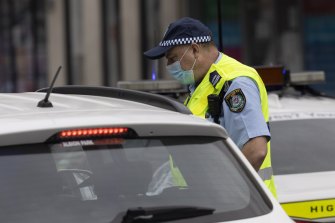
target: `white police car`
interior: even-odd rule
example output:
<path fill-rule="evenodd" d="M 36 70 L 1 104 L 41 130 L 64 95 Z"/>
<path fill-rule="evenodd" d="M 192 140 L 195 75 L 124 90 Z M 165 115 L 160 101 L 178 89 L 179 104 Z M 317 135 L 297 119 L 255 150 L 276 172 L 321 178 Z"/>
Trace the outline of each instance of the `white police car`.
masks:
<path fill-rule="evenodd" d="M 293 87 L 284 88 L 284 91 L 269 94 L 270 125 L 272 137 L 271 141 L 272 161 L 277 189 L 278 199 L 285 211 L 297 222 L 335 222 L 335 161 L 334 163 L 335 152 L 334 148 L 335 142 L 335 98 L 319 94 L 305 84 L 324 80 L 324 72 L 305 72 L 292 74 L 290 83 Z"/>
<path fill-rule="evenodd" d="M 100 87 L 65 86 L 54 88 L 53 92 L 43 89 L 38 92 L 14 93 L 0 93 L 0 222 L 18 223 L 43 222 L 177 222 L 230 222 L 251 223 L 292 222 L 266 188 L 256 173 L 222 127 L 191 115 L 187 108 L 175 101 L 165 97 L 137 91 Z"/>

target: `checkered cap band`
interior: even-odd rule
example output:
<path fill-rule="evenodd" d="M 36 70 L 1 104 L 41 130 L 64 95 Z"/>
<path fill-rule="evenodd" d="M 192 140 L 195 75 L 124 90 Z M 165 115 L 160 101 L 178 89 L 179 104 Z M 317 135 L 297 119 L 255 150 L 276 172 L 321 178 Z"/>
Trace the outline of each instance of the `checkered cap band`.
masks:
<path fill-rule="evenodd" d="M 209 36 L 199 36 L 199 37 L 181 38 L 170 40 L 166 40 L 159 43 L 159 46 L 165 47 L 168 46 L 182 45 L 194 43 L 200 43 L 209 42 L 211 41 L 211 37 Z"/>

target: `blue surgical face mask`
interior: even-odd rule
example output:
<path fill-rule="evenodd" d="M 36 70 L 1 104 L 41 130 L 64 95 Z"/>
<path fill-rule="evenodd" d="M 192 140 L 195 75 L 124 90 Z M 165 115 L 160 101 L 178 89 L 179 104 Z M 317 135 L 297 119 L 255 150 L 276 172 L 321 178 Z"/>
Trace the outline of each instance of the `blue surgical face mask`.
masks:
<path fill-rule="evenodd" d="M 166 66 L 166 68 L 168 71 L 172 76 L 183 84 L 187 85 L 192 84 L 196 83 L 195 82 L 193 70 L 194 67 L 196 62 L 196 58 L 190 70 L 183 70 L 180 63 L 184 56 L 188 50 L 190 46 L 189 46 L 184 53 L 179 61 L 177 61 L 171 64 Z"/>

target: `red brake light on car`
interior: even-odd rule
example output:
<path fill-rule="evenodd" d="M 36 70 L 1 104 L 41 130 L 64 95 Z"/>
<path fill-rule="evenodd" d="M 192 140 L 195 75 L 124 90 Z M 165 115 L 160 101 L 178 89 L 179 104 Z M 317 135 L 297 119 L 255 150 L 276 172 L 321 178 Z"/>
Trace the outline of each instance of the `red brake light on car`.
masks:
<path fill-rule="evenodd" d="M 125 127 L 112 127 L 108 128 L 95 128 L 75 129 L 61 131 L 58 135 L 58 138 L 62 140 L 67 139 L 71 139 L 84 138 L 91 137 L 110 136 L 124 136 L 128 134 L 129 133 L 129 129 Z"/>

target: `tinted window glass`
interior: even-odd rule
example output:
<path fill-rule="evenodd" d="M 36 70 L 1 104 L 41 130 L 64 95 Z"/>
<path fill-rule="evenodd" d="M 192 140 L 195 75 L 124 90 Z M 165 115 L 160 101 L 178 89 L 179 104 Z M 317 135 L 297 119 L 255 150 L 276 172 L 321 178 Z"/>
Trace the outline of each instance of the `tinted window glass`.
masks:
<path fill-rule="evenodd" d="M 223 141 L 213 138 L 172 137 L 156 139 L 106 139 L 77 141 L 46 145 L 42 144 L 0 148 L 0 173 L 1 177 L 0 186 L 0 214 L 1 222 L 80 222 L 111 222 L 118 214 L 130 208 L 184 205 L 205 207 L 215 209 L 214 215 L 204 216 L 204 222 L 223 221 L 252 217 L 268 213 L 270 209 L 257 189 L 241 167 L 239 163 L 225 146 Z"/>
<path fill-rule="evenodd" d="M 323 171 L 335 171 L 335 165 L 334 159 L 335 155 L 335 151 L 334 147 L 335 143 L 335 119 L 317 119 L 309 120 L 305 120 L 299 120 L 277 121 L 271 122 L 271 133 L 272 137 L 271 141 L 272 163 L 275 175 L 286 174 L 303 173 Z"/>

